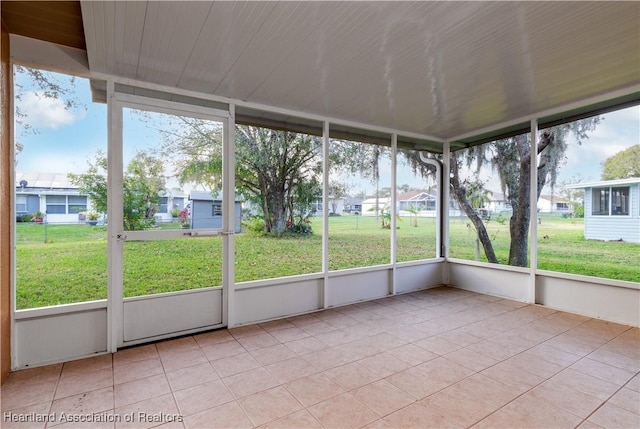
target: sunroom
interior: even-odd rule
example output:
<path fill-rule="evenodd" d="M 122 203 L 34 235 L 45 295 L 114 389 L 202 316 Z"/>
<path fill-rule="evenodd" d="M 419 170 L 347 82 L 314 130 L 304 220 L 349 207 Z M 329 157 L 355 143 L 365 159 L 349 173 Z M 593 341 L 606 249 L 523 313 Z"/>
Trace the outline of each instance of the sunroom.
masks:
<path fill-rule="evenodd" d="M 143 427 L 172 422 L 188 427 L 272 424 L 276 427 L 465 426 L 581 425 L 638 426 L 640 412 L 634 402 L 640 394 L 640 288 L 637 245 L 587 248 L 588 257 L 578 251 L 587 244 L 561 240 L 583 220 L 542 215 L 537 206 L 540 193 L 561 188 L 556 172 L 573 162 L 599 164 L 568 147 L 590 148 L 586 139 L 623 114 L 637 145 L 640 96 L 640 5 L 633 2 L 75 2 L 15 2 L 2 2 L 3 131 L 2 136 L 2 351 L 3 407 L 11 419 L 30 414 L 57 417 L 82 394 L 99 395 L 102 405 L 79 409 L 118 426 L 134 411 L 166 420 L 134 421 Z M 42 294 L 51 279 L 43 276 L 32 290 L 26 287 L 24 226 L 15 223 L 15 140 L 20 71 L 26 68 L 75 76 L 90 88 L 90 105 L 102 106 L 106 197 L 99 263 L 94 267 L 96 294 L 86 298 L 23 304 L 24 294 Z M 211 135 L 200 153 L 163 149 L 177 166 L 208 156 L 215 161 L 216 174 L 188 176 L 220 197 L 209 214 L 221 218 L 221 228 L 133 227 L 126 210 L 132 155 L 143 148 L 139 126 L 161 130 L 149 140 L 172 144 L 168 136 L 195 139 L 193 132 Z M 274 197 L 255 199 L 248 211 L 236 201 L 252 178 L 245 165 L 265 146 L 254 145 L 261 137 L 311 151 L 303 165 L 315 187 L 309 202 L 322 201 L 322 211 L 291 213 L 286 223 L 266 211 Z M 247 211 L 259 213 L 266 230 L 311 225 L 313 232 L 303 237 L 273 239 L 238 228 Z M 63 253 L 53 249 L 67 238 L 61 235 L 37 248 L 50 271 L 73 277 Z M 362 187 L 358 201 L 373 201 L 366 212 L 330 217 L 332 199 L 355 200 L 357 186 Z M 492 192 L 505 194 L 511 210 L 484 216 Z M 399 195 L 418 191 L 429 197 L 424 210 L 400 204 Z M 582 398 L 581 406 L 547 399 L 554 396 Z M 275 177 L 277 162 L 252 174 Z M 619 262 L 600 271 L 591 266 L 613 257 Z M 141 379 L 148 383 L 144 394 L 131 389 Z M 465 410 L 444 407 L 456 398 Z M 493 382 L 492 393 L 471 406 Z M 69 143 L 62 141 L 48 148 L 54 152 Z M 73 289 L 71 279 L 55 292 Z M 253 217 L 252 228 L 264 228 Z"/>

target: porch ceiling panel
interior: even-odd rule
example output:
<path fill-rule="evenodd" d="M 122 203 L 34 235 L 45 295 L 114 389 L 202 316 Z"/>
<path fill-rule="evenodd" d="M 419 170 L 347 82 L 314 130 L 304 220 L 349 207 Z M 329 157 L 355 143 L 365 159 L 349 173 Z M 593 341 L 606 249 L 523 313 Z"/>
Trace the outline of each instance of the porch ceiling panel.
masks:
<path fill-rule="evenodd" d="M 640 3 L 636 2 L 148 2 L 113 2 L 81 1 L 90 69 L 95 71 L 259 104 L 439 138 L 455 138 L 584 100 L 640 84 Z"/>

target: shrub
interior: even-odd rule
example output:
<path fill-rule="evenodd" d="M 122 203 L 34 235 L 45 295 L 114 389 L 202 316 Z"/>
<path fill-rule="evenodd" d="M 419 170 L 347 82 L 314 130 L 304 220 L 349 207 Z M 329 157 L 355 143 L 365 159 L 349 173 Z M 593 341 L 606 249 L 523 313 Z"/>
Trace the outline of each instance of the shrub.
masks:
<path fill-rule="evenodd" d="M 17 215 L 16 220 L 18 222 L 31 222 L 33 215 L 29 214 L 23 214 L 21 215 Z"/>
<path fill-rule="evenodd" d="M 265 223 L 264 219 L 258 216 L 254 216 L 243 219 L 242 224 L 244 228 L 248 231 L 258 233 L 264 233 L 265 229 Z"/>

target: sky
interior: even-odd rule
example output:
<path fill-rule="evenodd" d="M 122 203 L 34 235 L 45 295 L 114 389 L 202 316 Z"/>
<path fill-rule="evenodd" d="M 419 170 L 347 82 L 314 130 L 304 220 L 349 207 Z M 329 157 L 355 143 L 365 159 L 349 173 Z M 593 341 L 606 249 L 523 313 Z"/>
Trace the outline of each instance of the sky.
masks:
<path fill-rule="evenodd" d="M 63 101 L 42 98 L 27 76 L 18 72 L 15 79 L 22 95 L 16 103 L 24 114 L 23 121 L 31 125 L 31 131 L 25 131 L 22 125 L 16 123 L 16 137 L 24 148 L 17 158 L 17 172 L 78 173 L 86 171 L 89 162 L 99 150 L 106 153 L 107 131 L 107 113 L 106 104 L 92 103 L 88 79 L 77 78 L 73 88 L 68 83 L 68 78 L 62 77 L 59 82 L 78 104 L 72 109 L 65 108 Z M 602 115 L 602 121 L 582 145 L 577 145 L 574 139 L 570 137 L 566 163 L 561 167 L 558 183 L 574 183 L 600 180 L 603 160 L 629 147 L 640 143 L 640 105 L 630 108 Z M 140 148 L 153 144 L 160 137 L 144 122 L 125 116 L 126 138 Z M 418 188 L 425 183 L 413 176 L 408 167 L 398 166 L 398 185 L 408 184 Z M 351 185 L 352 195 L 362 190 L 370 194 L 374 187 L 370 181 L 353 177 L 347 180 Z M 390 186 L 391 163 L 382 163 L 380 187 Z M 499 193 L 496 177 L 492 177 L 488 189 Z M 135 150 L 125 150 L 125 163 Z"/>

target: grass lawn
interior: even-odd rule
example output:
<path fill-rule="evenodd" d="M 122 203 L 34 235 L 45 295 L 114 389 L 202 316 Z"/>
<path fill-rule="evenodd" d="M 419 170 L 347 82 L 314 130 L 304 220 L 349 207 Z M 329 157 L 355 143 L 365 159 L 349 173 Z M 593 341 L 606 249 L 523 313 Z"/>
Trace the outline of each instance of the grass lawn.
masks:
<path fill-rule="evenodd" d="M 22 309 L 107 298 L 107 251 L 105 227 L 81 225 L 46 225 L 47 240 L 45 244 L 45 226 L 40 224 L 18 223 L 16 240 L 17 308 Z M 218 237 L 196 238 L 124 243 L 124 289 L 127 297 L 156 293 L 221 285 L 222 238 Z M 627 243 L 584 240 L 582 220 L 554 218 L 544 219 L 539 228 L 539 268 L 549 270 L 640 282 L 640 270 L 636 267 L 640 256 L 640 245 Z M 236 234 L 236 257 L 235 268 L 236 282 L 240 282 L 319 272 L 321 268 L 322 253 L 321 220 L 316 218 L 314 235 L 303 237 L 265 237 L 250 233 Z M 329 217 L 329 268 L 334 270 L 390 263 L 390 230 L 381 228 L 376 218 L 361 216 Z M 398 222 L 397 239 L 397 259 L 401 262 L 435 257 L 436 228 L 434 219 L 420 218 L 415 228 L 408 219 Z M 450 219 L 451 257 L 475 260 L 475 233 L 467 227 L 464 220 Z M 487 225 L 501 263 L 507 261 L 509 241 L 508 225 L 492 221 Z M 168 229 L 176 225 L 163 225 Z"/>

